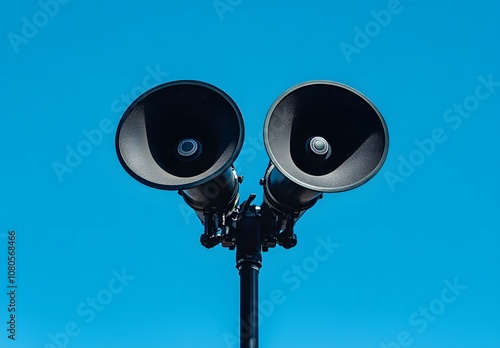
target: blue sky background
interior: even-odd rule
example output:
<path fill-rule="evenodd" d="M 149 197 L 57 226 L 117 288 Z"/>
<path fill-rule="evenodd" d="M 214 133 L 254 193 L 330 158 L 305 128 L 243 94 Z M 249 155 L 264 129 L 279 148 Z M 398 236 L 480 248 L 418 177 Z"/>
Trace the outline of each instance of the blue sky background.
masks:
<path fill-rule="evenodd" d="M 299 243 L 293 250 L 275 249 L 265 254 L 260 277 L 260 299 L 268 304 L 275 290 L 282 294 L 280 303 L 266 309 L 260 329 L 261 347 L 426 347 L 500 347 L 500 247 L 498 130 L 500 125 L 500 86 L 480 87 L 482 79 L 500 81 L 500 5 L 493 1 L 399 1 L 311 2 L 224 0 L 226 12 L 217 12 L 212 1 L 127 2 L 69 1 L 45 6 L 43 0 L 6 3 L 0 17 L 0 92 L 2 104 L 0 136 L 0 256 L 6 286 L 7 230 L 17 231 L 17 342 L 8 341 L 4 323 L 0 325 L 1 346 L 54 348 L 50 335 L 56 335 L 60 347 L 236 347 L 229 338 L 238 336 L 239 282 L 234 253 L 220 247 L 206 251 L 198 242 L 202 227 L 177 194 L 145 187 L 127 175 L 117 160 L 114 147 L 114 131 L 128 100 L 144 89 L 143 80 L 153 85 L 179 79 L 201 80 L 220 87 L 236 101 L 244 116 L 247 141 L 237 162 L 238 174 L 246 176 L 240 194 L 262 193 L 258 182 L 268 162 L 262 141 L 262 128 L 269 105 L 287 88 L 307 80 L 326 79 L 350 85 L 370 98 L 386 119 L 390 133 L 390 150 L 386 163 L 377 176 L 357 190 L 326 196 L 296 224 Z M 86 131 L 96 130 L 103 121 L 107 132 L 70 171 L 56 175 L 54 161 L 65 165 L 68 152 L 84 145 Z M 319 239 L 336 242 L 341 246 L 311 270 L 310 263 Z M 437 132 L 441 141 L 420 157 L 418 144 Z M 305 265 L 312 271 L 297 282 L 288 281 L 294 265 Z M 8 322 L 7 295 L 0 296 L 0 323 Z M 466 101 L 470 114 L 464 117 L 446 111 Z M 99 296 L 106 304 L 92 314 L 87 299 Z M 124 270 L 130 277 L 125 287 L 112 280 Z M 393 12 L 382 24 L 374 24 L 376 13 L 385 14 Z M 341 48 L 357 44 L 356 53 L 346 54 Z M 417 164 L 412 171 L 400 164 L 410 160 Z M 455 296 L 447 282 L 461 284 Z M 68 324 L 73 337 L 62 334 Z M 364 41 L 355 36 L 370 32 Z M 116 293 L 108 298 L 110 283 Z M 428 307 L 431 317 L 421 314 Z"/>

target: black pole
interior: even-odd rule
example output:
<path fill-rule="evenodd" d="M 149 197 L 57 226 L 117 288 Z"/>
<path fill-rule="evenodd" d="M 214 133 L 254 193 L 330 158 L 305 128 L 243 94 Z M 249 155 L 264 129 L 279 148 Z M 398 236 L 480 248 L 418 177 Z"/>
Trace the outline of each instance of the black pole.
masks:
<path fill-rule="evenodd" d="M 240 348 L 258 348 L 258 275 L 259 271 L 257 267 L 248 263 L 241 265 L 240 272 Z"/>
<path fill-rule="evenodd" d="M 258 348 L 258 276 L 262 261 L 260 238 L 260 219 L 259 208 L 253 205 L 249 205 L 253 199 L 251 195 L 248 201 L 242 204 L 237 229 L 237 247 L 236 256 L 237 266 L 240 276 L 240 348 Z"/>

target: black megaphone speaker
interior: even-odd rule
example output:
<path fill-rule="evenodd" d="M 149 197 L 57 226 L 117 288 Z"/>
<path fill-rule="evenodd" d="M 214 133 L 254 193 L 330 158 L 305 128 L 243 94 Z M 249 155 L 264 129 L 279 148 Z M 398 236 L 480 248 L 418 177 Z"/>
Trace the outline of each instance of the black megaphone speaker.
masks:
<path fill-rule="evenodd" d="M 174 81 L 157 86 L 138 97 L 125 112 L 118 126 L 116 137 L 116 149 L 120 163 L 129 174 L 143 184 L 159 189 L 170 190 L 178 190 L 188 205 L 193 208 L 206 228 L 215 229 L 219 228 L 224 216 L 234 209 L 238 203 L 239 180 L 232 165 L 242 147 L 244 138 L 244 127 L 241 113 L 234 101 L 223 91 L 209 84 L 198 81 Z"/>
<path fill-rule="evenodd" d="M 355 188 L 366 182 L 376 174 L 383 164 L 388 152 L 388 132 L 384 119 L 374 105 L 358 91 L 339 83 L 328 81 L 311 81 L 294 86 L 281 95 L 272 105 L 266 117 L 264 129 L 264 143 L 271 162 L 263 180 L 265 201 L 275 215 L 286 216 L 295 215 L 295 222 L 302 213 L 313 205 L 324 192 L 340 192 Z M 286 218 L 280 221 L 284 229 Z"/>

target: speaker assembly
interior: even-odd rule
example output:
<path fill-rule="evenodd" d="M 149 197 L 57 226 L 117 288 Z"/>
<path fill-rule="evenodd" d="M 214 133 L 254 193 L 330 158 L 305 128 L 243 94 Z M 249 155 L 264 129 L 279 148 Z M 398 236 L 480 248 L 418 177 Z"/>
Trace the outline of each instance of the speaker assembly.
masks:
<path fill-rule="evenodd" d="M 244 137 L 244 128 L 242 116 L 234 101 L 220 89 L 201 81 L 174 81 L 153 88 L 137 98 L 125 112 L 118 126 L 116 138 L 116 149 L 120 163 L 129 174 L 143 184 L 159 189 L 170 190 L 178 190 L 185 201 L 196 213 L 205 226 L 205 236 L 202 242 L 206 246 L 212 246 L 213 238 L 218 230 L 227 226 L 223 223 L 234 210 L 238 203 L 239 181 L 232 164 L 242 148 Z"/>
<path fill-rule="evenodd" d="M 330 81 L 311 81 L 294 86 L 281 95 L 272 105 L 266 117 L 264 129 L 264 141 L 266 150 L 270 158 L 270 164 L 261 183 L 264 187 L 264 207 L 267 213 L 267 222 L 270 230 L 284 230 L 278 237 L 278 242 L 287 248 L 296 245 L 296 238 L 292 231 L 293 225 L 306 210 L 314 205 L 324 192 L 339 192 L 356 188 L 369 180 L 378 172 L 386 158 L 388 150 L 388 131 L 384 120 L 374 105 L 363 95 L 350 87 Z"/>
<path fill-rule="evenodd" d="M 293 229 L 298 219 L 322 197 L 323 193 L 346 191 L 359 186 L 371 179 L 381 168 L 388 152 L 388 134 L 386 125 L 380 113 L 368 99 L 352 88 L 330 81 L 313 81 L 300 84 L 287 90 L 272 105 L 266 117 L 264 129 L 264 142 L 270 161 L 261 183 L 264 193 L 263 203 L 259 206 L 253 204 L 255 193 L 239 205 L 239 185 L 243 179 L 236 174 L 233 164 L 243 145 L 244 129 L 242 115 L 233 100 L 218 88 L 200 81 L 173 81 L 153 88 L 137 98 L 125 112 L 118 126 L 115 144 L 119 161 L 126 171 L 139 182 L 157 189 L 177 190 L 184 200 L 194 211 L 204 226 L 201 242 L 208 249 L 218 244 L 236 250 L 236 265 L 240 275 L 240 348 L 258 348 L 258 275 L 262 262 L 261 252 L 277 245 L 290 248 L 296 245 L 297 239 Z"/>

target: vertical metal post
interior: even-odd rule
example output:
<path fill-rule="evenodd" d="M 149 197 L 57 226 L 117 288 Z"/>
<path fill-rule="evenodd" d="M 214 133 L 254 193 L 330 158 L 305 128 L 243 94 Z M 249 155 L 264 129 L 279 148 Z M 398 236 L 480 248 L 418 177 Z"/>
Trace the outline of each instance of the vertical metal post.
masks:
<path fill-rule="evenodd" d="M 236 256 L 237 266 L 240 276 L 240 348 L 258 348 L 258 276 L 262 261 L 260 237 L 260 215 L 256 206 L 243 205 L 244 207 L 240 215 L 237 228 L 237 244 Z"/>

